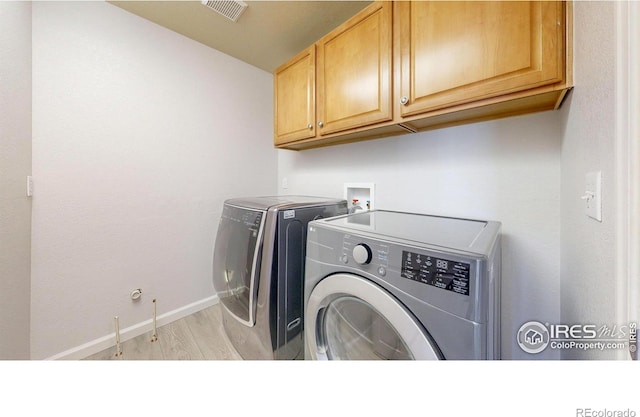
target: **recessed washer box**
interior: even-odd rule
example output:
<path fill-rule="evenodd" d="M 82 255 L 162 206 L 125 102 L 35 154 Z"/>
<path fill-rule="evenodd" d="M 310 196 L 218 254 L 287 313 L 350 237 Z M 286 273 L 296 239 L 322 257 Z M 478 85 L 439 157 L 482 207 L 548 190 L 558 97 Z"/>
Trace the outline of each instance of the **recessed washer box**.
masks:
<path fill-rule="evenodd" d="M 349 212 L 353 212 L 373 210 L 375 207 L 374 201 L 375 187 L 375 183 L 344 183 L 344 197 L 347 201 L 349 209 Z"/>

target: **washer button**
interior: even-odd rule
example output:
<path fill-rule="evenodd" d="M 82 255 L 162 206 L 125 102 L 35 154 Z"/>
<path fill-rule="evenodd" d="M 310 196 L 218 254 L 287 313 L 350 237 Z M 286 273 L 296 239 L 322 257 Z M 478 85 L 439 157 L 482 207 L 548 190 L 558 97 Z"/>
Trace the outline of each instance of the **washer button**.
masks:
<path fill-rule="evenodd" d="M 349 263 L 348 262 L 348 257 L 347 255 L 343 255 L 340 257 L 340 261 L 344 263 L 345 264 Z"/>
<path fill-rule="evenodd" d="M 378 273 L 379 275 L 384 277 L 386 274 L 386 269 L 382 266 L 381 265 L 378 269 Z"/>

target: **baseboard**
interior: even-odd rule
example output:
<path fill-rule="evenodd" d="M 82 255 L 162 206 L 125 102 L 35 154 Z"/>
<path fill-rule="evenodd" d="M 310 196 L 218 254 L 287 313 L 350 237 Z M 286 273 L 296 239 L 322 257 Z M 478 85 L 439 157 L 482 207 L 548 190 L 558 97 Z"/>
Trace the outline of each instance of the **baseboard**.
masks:
<path fill-rule="evenodd" d="M 102 337 L 46 358 L 44 360 L 76 360 L 83 359 L 110 347 L 115 344 L 115 332 Z M 203 299 L 160 315 L 156 319 L 156 323 L 157 327 L 170 323 L 218 303 L 219 299 L 217 295 Z M 150 319 L 120 330 L 120 337 L 121 343 L 148 332 L 152 329 L 152 319 Z"/>

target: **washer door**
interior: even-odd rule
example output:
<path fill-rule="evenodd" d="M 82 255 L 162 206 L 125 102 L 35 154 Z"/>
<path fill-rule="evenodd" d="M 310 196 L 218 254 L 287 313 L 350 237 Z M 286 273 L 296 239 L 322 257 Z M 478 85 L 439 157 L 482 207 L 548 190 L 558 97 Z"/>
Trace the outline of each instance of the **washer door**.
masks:
<path fill-rule="evenodd" d="M 383 359 L 441 359 L 439 351 L 413 315 L 393 296 L 375 284 L 359 276 L 341 273 L 325 277 L 313 290 L 308 301 L 305 314 L 305 337 L 310 359 L 360 359 L 364 360 Z"/>

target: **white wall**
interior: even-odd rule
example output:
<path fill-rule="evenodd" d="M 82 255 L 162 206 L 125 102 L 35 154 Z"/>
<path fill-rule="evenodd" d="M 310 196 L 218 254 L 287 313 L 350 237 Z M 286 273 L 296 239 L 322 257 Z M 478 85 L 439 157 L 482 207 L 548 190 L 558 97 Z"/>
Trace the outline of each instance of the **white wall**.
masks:
<path fill-rule="evenodd" d="M 30 260 L 31 240 L 31 201 L 26 195 L 26 177 L 31 174 L 31 4 L 27 2 L 0 2 L 0 68 L 0 359 L 29 359 Z"/>
<path fill-rule="evenodd" d="M 560 314 L 560 176 L 561 116 L 559 112 L 545 112 L 536 114 L 397 137 L 297 152 L 282 150 L 278 152 L 278 178 L 281 185 L 284 178 L 288 179 L 289 189 L 279 189 L 279 193 L 300 193 L 342 197 L 344 182 L 374 182 L 376 208 L 502 221 L 503 244 L 503 357 L 508 358 L 531 358 L 515 344 L 517 329 L 526 321 L 558 322 Z M 546 351 L 534 357 L 538 359 L 558 358 L 557 352 Z"/>
<path fill-rule="evenodd" d="M 562 111 L 564 134 L 562 145 L 562 255 L 561 312 L 562 322 L 569 324 L 624 325 L 616 315 L 616 306 L 620 301 L 617 295 L 619 283 L 616 278 L 616 181 L 615 159 L 616 151 L 616 3 L 606 2 L 574 2 L 575 45 L 574 49 L 575 87 Z M 584 216 L 584 203 L 579 197 L 584 194 L 586 172 L 602 170 L 602 223 Z M 593 351 L 565 350 L 562 358 L 585 359 L 613 359 L 619 351 Z"/>
<path fill-rule="evenodd" d="M 123 330 L 152 318 L 152 298 L 157 298 L 159 315 L 197 303 L 209 303 L 214 295 L 211 279 L 212 249 L 223 200 L 232 196 L 276 193 L 277 158 L 272 146 L 272 80 L 271 75 L 103 2 L 39 2 L 33 4 L 33 170 L 36 192 L 33 199 L 31 346 L 32 359 L 52 357 L 64 352 L 69 358 L 80 345 L 89 344 L 114 332 L 113 317 L 118 315 Z M 129 299 L 129 292 L 142 287 L 143 299 L 135 304 Z"/>

